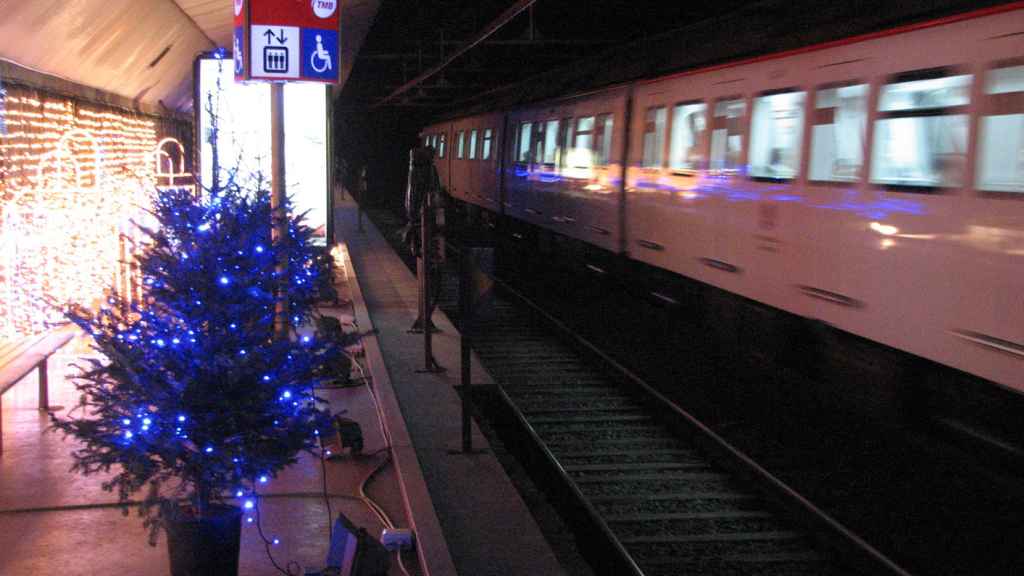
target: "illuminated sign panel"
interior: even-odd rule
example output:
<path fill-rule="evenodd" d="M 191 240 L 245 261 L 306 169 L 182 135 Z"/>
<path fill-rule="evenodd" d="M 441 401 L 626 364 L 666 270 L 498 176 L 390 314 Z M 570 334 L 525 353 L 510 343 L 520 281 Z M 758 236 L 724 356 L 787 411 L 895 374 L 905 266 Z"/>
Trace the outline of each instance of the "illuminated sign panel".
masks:
<path fill-rule="evenodd" d="M 222 183 L 231 178 L 239 185 L 249 189 L 260 184 L 269 190 L 271 169 L 270 86 L 263 83 L 238 83 L 234 81 L 232 67 L 229 60 L 201 59 L 199 65 L 199 86 L 197 134 L 200 152 L 201 182 L 206 191 L 212 186 L 215 163 Z M 327 86 L 310 83 L 295 83 L 284 86 L 285 124 L 286 192 L 292 197 L 296 213 L 307 212 L 307 225 L 322 230 L 326 226 L 328 185 L 327 152 Z M 213 126 L 211 111 L 215 114 L 219 133 L 216 163 L 210 141 Z"/>
<path fill-rule="evenodd" d="M 235 0 L 234 38 L 235 78 L 241 80 L 297 81 L 338 82 L 340 66 L 339 0 Z"/>

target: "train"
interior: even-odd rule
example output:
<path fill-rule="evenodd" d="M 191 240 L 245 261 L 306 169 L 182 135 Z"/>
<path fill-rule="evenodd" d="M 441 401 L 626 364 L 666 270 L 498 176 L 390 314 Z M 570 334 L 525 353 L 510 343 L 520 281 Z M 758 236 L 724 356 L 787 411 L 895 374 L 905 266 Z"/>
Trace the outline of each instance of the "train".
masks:
<path fill-rule="evenodd" d="M 617 269 L 676 277 L 845 334 L 996 388 L 1019 400 L 1024 392 L 1024 3 L 1014 3 L 798 49 L 602 87 L 595 90 L 479 114 L 455 115 L 420 130 L 422 144 L 435 148 L 438 173 L 452 198 L 519 236 L 525 230 L 583 245 L 584 265 L 603 274 L 615 260 L 629 265 Z"/>

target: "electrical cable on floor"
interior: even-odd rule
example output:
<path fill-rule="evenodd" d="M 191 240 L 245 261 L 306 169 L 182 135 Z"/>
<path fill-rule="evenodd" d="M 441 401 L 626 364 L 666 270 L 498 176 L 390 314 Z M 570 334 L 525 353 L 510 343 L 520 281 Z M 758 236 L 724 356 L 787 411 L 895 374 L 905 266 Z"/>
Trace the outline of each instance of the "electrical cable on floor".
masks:
<path fill-rule="evenodd" d="M 271 546 L 275 543 L 266 538 L 262 528 L 260 498 L 254 488 L 253 493 L 253 497 L 256 520 L 255 522 L 259 536 L 263 541 L 266 554 L 271 563 L 275 569 L 286 576 L 301 576 L 297 573 L 293 573 L 286 569 L 281 567 L 276 561 L 271 550 Z"/>
<path fill-rule="evenodd" d="M 381 434 L 385 442 L 385 446 L 372 454 L 374 455 L 383 451 L 388 451 L 387 457 L 383 460 L 363 479 L 358 488 L 358 496 L 365 504 L 378 518 L 386 528 L 395 528 L 395 524 L 381 507 L 366 494 L 366 488 L 370 480 L 392 460 L 392 438 L 384 423 L 385 418 L 379 398 L 373 388 L 373 381 L 357 358 L 346 352 L 353 364 L 359 372 L 373 401 Z M 395 554 L 399 568 L 405 576 L 410 576 L 408 571 L 404 564 L 400 550 L 396 550 Z M 358 323 L 353 323 L 358 329 Z"/>
<path fill-rule="evenodd" d="M 328 493 L 327 480 L 326 458 L 321 439 L 320 462 L 321 469 L 322 487 L 323 498 L 326 506 L 328 522 L 329 541 L 333 541 L 333 514 Z"/>

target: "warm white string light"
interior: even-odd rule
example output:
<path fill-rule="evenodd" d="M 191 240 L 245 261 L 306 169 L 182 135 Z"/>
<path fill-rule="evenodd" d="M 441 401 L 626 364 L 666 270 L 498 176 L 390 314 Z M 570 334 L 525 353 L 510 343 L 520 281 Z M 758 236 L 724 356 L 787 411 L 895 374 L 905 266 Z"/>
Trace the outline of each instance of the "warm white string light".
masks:
<path fill-rule="evenodd" d="M 141 295 L 130 264 L 139 234 L 132 222 L 144 218 L 151 194 L 159 185 L 174 186 L 191 180 L 185 169 L 184 147 L 174 139 L 158 140 L 155 120 L 120 112 L 94 109 L 61 97 L 38 97 L 30 90 L 7 88 L 0 107 L 0 261 L 0 338 L 14 338 L 46 330 L 49 323 L 61 320 L 61 314 L 46 301 L 49 296 L 59 302 L 75 302 L 94 307 L 105 301 L 110 285 L 137 298 Z"/>

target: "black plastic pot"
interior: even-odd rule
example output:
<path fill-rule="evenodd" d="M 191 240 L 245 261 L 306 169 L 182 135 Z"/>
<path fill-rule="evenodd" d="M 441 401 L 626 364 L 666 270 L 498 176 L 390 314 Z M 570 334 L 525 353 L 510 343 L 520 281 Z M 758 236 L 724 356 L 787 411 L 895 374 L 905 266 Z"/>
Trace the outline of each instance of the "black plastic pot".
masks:
<path fill-rule="evenodd" d="M 171 571 L 171 576 L 234 576 L 238 575 L 242 511 L 236 507 L 224 505 L 211 505 L 209 514 L 201 519 L 197 519 L 184 508 L 177 508 L 166 518 L 166 529 Z"/>

